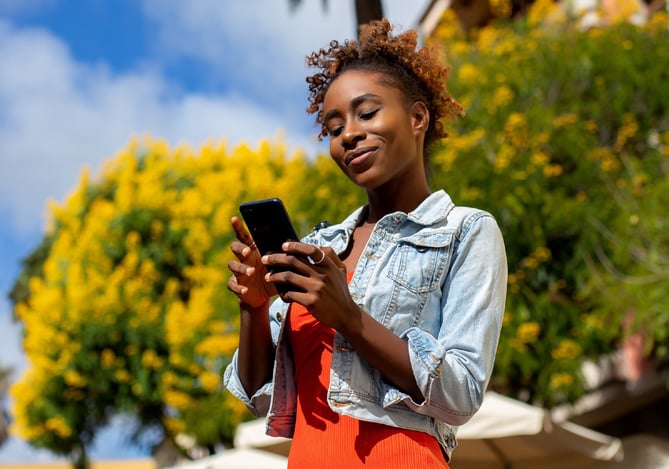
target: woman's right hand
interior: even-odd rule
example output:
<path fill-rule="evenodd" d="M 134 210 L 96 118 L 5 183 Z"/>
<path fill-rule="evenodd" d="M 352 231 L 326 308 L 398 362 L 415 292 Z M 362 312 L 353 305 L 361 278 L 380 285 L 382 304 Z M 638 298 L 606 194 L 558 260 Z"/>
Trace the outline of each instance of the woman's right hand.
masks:
<path fill-rule="evenodd" d="M 243 224 L 240 218 L 235 216 L 231 218 L 231 223 L 238 239 L 231 244 L 231 250 L 239 260 L 233 260 L 228 263 L 228 267 L 233 274 L 226 287 L 237 296 L 241 302 L 252 308 L 259 308 L 268 302 L 269 298 L 277 294 L 275 286 L 265 281 L 266 268 L 261 261 L 261 256 L 250 234 Z"/>

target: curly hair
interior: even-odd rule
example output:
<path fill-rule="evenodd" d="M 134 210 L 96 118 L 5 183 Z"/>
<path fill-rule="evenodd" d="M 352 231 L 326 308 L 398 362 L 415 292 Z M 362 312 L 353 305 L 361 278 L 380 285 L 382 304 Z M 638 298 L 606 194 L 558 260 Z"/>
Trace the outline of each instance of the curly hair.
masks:
<path fill-rule="evenodd" d="M 321 70 L 306 78 L 309 88 L 309 105 L 306 110 L 310 114 L 316 113 L 316 124 L 320 126 L 319 140 L 328 135 L 323 119 L 323 101 L 330 85 L 341 73 L 350 70 L 366 70 L 384 73 L 388 81 L 399 89 L 406 97 L 409 104 L 422 100 L 431 115 L 425 138 L 425 147 L 428 148 L 438 140 L 447 136 L 441 121 L 445 118 L 453 119 L 464 112 L 462 106 L 455 101 L 446 88 L 449 68 L 441 63 L 434 48 L 430 47 L 417 48 L 418 35 L 414 29 L 395 35 L 391 34 L 393 28 L 387 19 L 378 21 L 374 21 L 361 27 L 359 41 L 347 40 L 341 43 L 335 40 L 331 41 L 329 49 L 322 49 L 312 52 L 307 58 L 307 65 Z"/>

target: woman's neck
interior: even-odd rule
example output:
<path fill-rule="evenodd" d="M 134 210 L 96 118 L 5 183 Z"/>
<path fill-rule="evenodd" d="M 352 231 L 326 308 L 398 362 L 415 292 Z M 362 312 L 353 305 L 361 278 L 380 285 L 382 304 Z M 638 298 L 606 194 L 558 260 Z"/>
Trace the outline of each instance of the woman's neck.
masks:
<path fill-rule="evenodd" d="M 400 211 L 405 213 L 409 213 L 419 206 L 431 193 L 426 183 L 424 187 L 401 191 L 368 191 L 368 207 L 366 213 L 366 217 L 363 217 L 363 222 L 375 223 L 384 216 L 389 213 Z"/>

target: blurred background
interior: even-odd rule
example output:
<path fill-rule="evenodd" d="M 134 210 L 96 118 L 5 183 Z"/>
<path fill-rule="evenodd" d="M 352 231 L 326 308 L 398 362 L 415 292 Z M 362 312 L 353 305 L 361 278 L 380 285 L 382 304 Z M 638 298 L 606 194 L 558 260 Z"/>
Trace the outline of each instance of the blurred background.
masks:
<path fill-rule="evenodd" d="M 432 164 L 432 187 L 446 189 L 459 204 L 481 207 L 495 214 L 505 235 L 509 260 L 509 299 L 491 390 L 614 438 L 646 437 L 645 445 L 661 448 L 667 441 L 669 295 L 668 221 L 669 191 L 669 47 L 666 3 L 657 0 L 547 1 L 490 0 L 274 1 L 237 2 L 156 0 L 0 0 L 0 304 L 0 360 L 2 401 L 0 465 L 62 461 L 81 467 L 114 459 L 162 467 L 231 450 L 237 425 L 251 418 L 221 386 L 221 374 L 236 345 L 236 307 L 225 290 L 231 233 L 227 223 L 241 201 L 272 196 L 283 197 L 302 235 L 321 220 L 337 221 L 364 200 L 333 168 L 307 108 L 304 56 L 336 39 L 356 38 L 357 24 L 382 14 L 400 29 L 417 28 L 422 43 L 439 47 L 452 70 L 447 87 L 468 112 L 460 121 L 445 123 L 450 135 L 436 150 Z"/>

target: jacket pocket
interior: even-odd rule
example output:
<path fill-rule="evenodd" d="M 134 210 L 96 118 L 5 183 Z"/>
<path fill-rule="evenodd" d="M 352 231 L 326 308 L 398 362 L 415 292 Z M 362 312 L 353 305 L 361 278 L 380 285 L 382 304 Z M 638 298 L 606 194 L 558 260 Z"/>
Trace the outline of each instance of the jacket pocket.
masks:
<path fill-rule="evenodd" d="M 427 234 L 418 233 L 409 237 L 399 240 L 389 262 L 388 277 L 398 284 L 412 292 L 418 294 L 425 293 L 433 290 L 439 286 L 445 270 L 449 264 L 452 250 L 453 238 L 453 232 L 431 232 Z"/>

